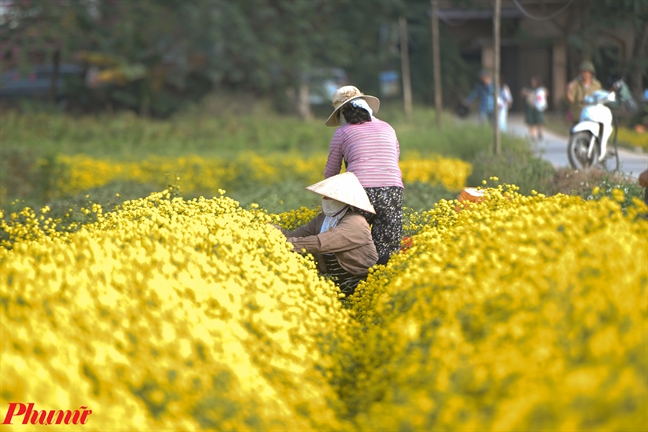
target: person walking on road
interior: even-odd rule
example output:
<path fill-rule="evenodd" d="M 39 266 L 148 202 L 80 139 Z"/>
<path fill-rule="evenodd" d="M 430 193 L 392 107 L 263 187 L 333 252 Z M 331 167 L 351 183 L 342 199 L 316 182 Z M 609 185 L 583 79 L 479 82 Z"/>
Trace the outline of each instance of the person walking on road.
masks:
<path fill-rule="evenodd" d="M 494 115 L 495 104 L 494 99 L 494 86 L 492 78 L 489 71 L 483 68 L 478 75 L 479 81 L 467 98 L 462 101 L 462 105 L 467 106 L 477 99 L 479 99 L 479 119 L 481 123 L 488 121 L 492 124 Z"/>
<path fill-rule="evenodd" d="M 502 132 L 507 132 L 507 123 L 508 111 L 513 103 L 513 99 L 511 91 L 508 85 L 500 78 L 501 87 L 499 100 L 498 101 L 498 105 L 499 109 L 498 118 L 499 125 Z"/>
<path fill-rule="evenodd" d="M 530 139 L 534 141 L 542 141 L 543 137 L 544 112 L 547 106 L 547 91 L 542 85 L 540 77 L 536 76 L 532 76 L 530 80 L 530 87 L 524 87 L 521 91 L 521 95 L 525 101 L 525 121 L 528 127 Z"/>
<path fill-rule="evenodd" d="M 401 171 L 399 165 L 400 149 L 395 130 L 387 123 L 378 119 L 374 115 L 380 107 L 380 100 L 373 96 L 365 95 L 354 86 L 345 86 L 337 89 L 332 98 L 333 112 L 326 121 L 326 126 L 339 126 L 332 136 L 324 177 L 329 178 L 340 173 L 343 162 L 346 167 L 346 171 L 354 173 L 364 188 L 376 213 L 361 212 L 372 226 L 371 232 L 379 257 L 378 264 L 385 264 L 392 253 L 399 251 L 402 237 L 402 206 L 404 190 Z"/>
<path fill-rule="evenodd" d="M 594 77 L 595 73 L 595 69 L 593 63 L 590 61 L 583 61 L 579 68 L 579 76 L 568 84 L 567 91 L 567 99 L 570 104 L 570 109 L 571 121 L 575 124 L 579 122 L 581 113 L 585 105 L 583 101 L 584 97 L 590 95 L 594 92 L 602 89 L 601 83 Z"/>

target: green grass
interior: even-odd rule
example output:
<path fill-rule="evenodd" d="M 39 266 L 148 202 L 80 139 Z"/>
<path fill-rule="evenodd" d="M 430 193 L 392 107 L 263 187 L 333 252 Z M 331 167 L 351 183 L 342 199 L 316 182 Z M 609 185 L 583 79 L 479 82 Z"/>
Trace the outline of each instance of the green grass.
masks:
<path fill-rule="evenodd" d="M 20 199 L 22 204 L 38 208 L 44 205 L 63 210 L 71 205 L 83 206 L 87 201 L 85 194 L 108 208 L 119 202 L 114 195 L 119 193 L 122 199 L 140 197 L 154 190 L 153 186 L 119 182 L 78 194 L 53 200 L 50 193 L 53 174 L 47 171 L 47 161 L 57 154 L 86 154 L 93 157 L 129 160 L 137 160 L 149 154 L 172 156 L 195 154 L 204 156 L 235 157 L 242 151 L 252 151 L 262 155 L 296 153 L 304 155 L 326 152 L 335 129 L 323 125 L 330 109 L 318 106 L 315 120 L 305 122 L 295 117 L 274 113 L 268 102 L 243 95 L 223 97 L 207 97 L 200 104 L 189 108 L 164 121 L 142 118 L 131 113 L 105 114 L 97 116 L 74 117 L 51 111 L 3 112 L 0 133 L 0 196 L 4 195 L 3 209 L 7 207 L 10 200 Z M 414 106 L 412 122 L 405 121 L 401 102 L 383 101 L 378 117 L 390 123 L 398 134 L 402 157 L 415 153 L 425 157 L 434 154 L 466 160 L 473 164 L 473 173 L 467 184 L 474 186 L 495 175 L 503 182 L 517 184 L 525 194 L 533 190 L 548 194 L 557 192 L 555 172 L 550 165 L 533 156 L 526 141 L 509 135 L 502 135 L 502 157 L 492 156 L 492 132 L 489 127 L 458 121 L 450 113 L 443 113 L 443 128 L 436 128 L 436 112 L 429 107 Z M 283 182 L 279 185 L 243 184 L 228 187 L 228 195 L 246 207 L 255 202 L 270 212 L 280 212 L 303 206 L 318 206 L 319 197 L 304 190 L 305 185 L 296 180 Z M 407 184 L 404 205 L 416 209 L 429 209 L 440 199 L 456 198 L 457 192 L 422 184 Z M 180 184 L 183 196 L 190 198 L 201 195 L 214 196 L 218 191 L 185 191 Z"/>
<path fill-rule="evenodd" d="M 555 170 L 550 162 L 534 157 L 532 150 L 527 147 L 505 147 L 500 156 L 496 156 L 490 151 L 484 151 L 478 154 L 473 160 L 473 171 L 467 182 L 472 185 L 480 185 L 482 180 L 486 180 L 493 176 L 499 177 L 499 183 L 514 184 L 520 188 L 520 192 L 527 195 L 534 190 L 548 195 L 555 193 L 553 182 Z"/>
<path fill-rule="evenodd" d="M 208 98 L 199 105 L 192 107 L 164 121 L 141 118 L 132 113 L 107 114 L 77 118 L 49 112 L 34 112 L 26 115 L 11 111 L 3 113 L 3 126 L 0 130 L 0 140 L 3 152 L 12 149 L 27 149 L 43 154 L 75 154 L 82 153 L 97 157 L 137 159 L 149 154 L 168 155 L 172 156 L 193 153 L 206 156 L 228 156 L 246 149 L 260 153 L 296 151 L 301 153 L 326 152 L 335 129 L 324 125 L 325 116 L 306 122 L 292 116 L 284 116 L 273 113 L 266 102 L 250 99 Z M 444 115 L 444 127 L 439 131 L 435 125 L 435 111 L 429 107 L 415 106 L 412 122 L 405 122 L 400 103 L 383 103 L 378 117 L 390 123 L 396 130 L 403 155 L 415 150 L 423 155 L 434 153 L 446 156 L 469 159 L 482 149 L 490 148 L 491 135 L 484 128 L 476 125 L 457 124 L 450 114 Z"/>
<path fill-rule="evenodd" d="M 57 154 L 86 154 L 93 157 L 132 160 L 137 160 L 149 154 L 176 156 L 192 153 L 204 156 L 236 157 L 241 151 L 252 151 L 262 155 L 296 153 L 304 155 L 326 152 L 335 129 L 323 125 L 329 108 L 318 107 L 314 121 L 305 122 L 293 117 L 274 113 L 267 102 L 241 95 L 235 98 L 206 98 L 200 105 L 192 107 L 164 121 L 143 118 L 127 113 L 76 118 L 49 110 L 24 113 L 3 112 L 0 133 L 0 197 L 4 194 L 5 201 L 1 204 L 6 216 L 27 206 L 37 209 L 47 205 L 51 208 L 51 217 L 64 217 L 72 208 L 76 218 L 87 218 L 78 211 L 90 201 L 101 204 L 107 212 L 125 200 L 140 198 L 160 188 L 155 186 L 130 182 L 115 182 L 101 187 L 54 199 L 51 193 L 53 174 L 45 162 Z M 585 179 L 566 171 L 556 172 L 551 165 L 535 157 L 525 140 L 503 135 L 501 157 L 492 156 L 492 131 L 489 127 L 458 121 L 450 113 L 444 113 L 442 130 L 436 129 L 434 109 L 416 105 L 411 123 L 405 121 L 401 104 L 384 102 L 377 116 L 390 123 L 397 132 L 403 157 L 415 152 L 423 157 L 433 154 L 462 159 L 473 163 L 473 171 L 467 185 L 476 186 L 493 175 L 499 177 L 501 183 L 515 183 L 527 194 L 534 190 L 549 195 L 559 192 L 577 194 L 587 198 L 593 186 L 611 182 L 593 175 Z M 306 184 L 296 179 L 289 179 L 278 184 L 270 185 L 243 182 L 228 186 L 227 195 L 248 209 L 254 202 L 273 214 L 304 206 L 312 208 L 319 205 L 321 197 L 305 190 Z M 429 209 L 441 199 L 455 199 L 458 193 L 438 186 L 417 183 L 405 185 L 404 206 L 415 210 Z M 202 195 L 206 197 L 217 195 L 217 191 L 190 191 L 183 188 L 180 180 L 180 194 L 188 199 Z M 629 179 L 614 178 L 614 184 L 627 185 L 629 195 L 636 196 L 642 191 Z M 19 199 L 14 205 L 8 201 Z"/>
<path fill-rule="evenodd" d="M 325 127 L 324 122 L 329 112 L 328 107 L 317 107 L 315 120 L 306 122 L 295 117 L 274 113 L 269 102 L 244 95 L 222 97 L 212 96 L 164 121 L 143 118 L 128 112 L 109 115 L 74 117 L 51 110 L 32 110 L 21 113 L 13 111 L 3 112 L 0 133 L 0 195 L 4 197 L 4 203 L 17 198 L 32 206 L 52 205 L 50 192 L 53 174 L 46 170 L 56 154 L 86 154 L 93 157 L 129 160 L 138 160 L 150 154 L 173 156 L 195 154 L 207 157 L 235 157 L 242 151 L 251 151 L 262 155 L 295 153 L 305 155 L 326 153 L 335 128 Z M 491 147 L 491 134 L 488 128 L 466 123 L 458 124 L 452 115 L 444 113 L 442 130 L 436 129 L 435 111 L 429 107 L 415 106 L 411 123 L 405 120 L 401 102 L 383 102 L 378 117 L 390 123 L 397 132 L 403 157 L 415 153 L 424 157 L 433 154 L 470 160 Z M 305 185 L 287 182 L 278 187 L 262 185 L 239 185 L 227 188 L 228 194 L 245 206 L 255 202 L 270 210 L 282 211 L 302 205 L 316 205 L 318 199 L 303 191 Z M 438 197 L 454 197 L 455 193 L 423 185 L 414 185 L 405 197 L 406 205 L 419 208 L 431 207 Z M 106 189 L 127 196 L 133 184 L 119 183 Z M 520 141 L 505 137 L 504 148 L 521 146 Z M 186 191 L 187 196 L 198 194 L 213 196 L 217 191 Z M 65 197 L 75 202 L 76 197 Z M 91 191 L 91 195 L 102 191 Z"/>
<path fill-rule="evenodd" d="M 565 115 L 557 114 L 553 113 L 545 113 L 544 120 L 544 125 L 546 129 L 557 134 L 564 136 L 569 136 L 572 124 Z"/>

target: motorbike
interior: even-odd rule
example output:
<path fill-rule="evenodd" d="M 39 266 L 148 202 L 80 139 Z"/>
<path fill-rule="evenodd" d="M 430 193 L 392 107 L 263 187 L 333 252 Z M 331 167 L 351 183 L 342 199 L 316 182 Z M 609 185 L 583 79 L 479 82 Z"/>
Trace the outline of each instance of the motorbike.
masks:
<path fill-rule="evenodd" d="M 615 171 L 619 169 L 619 163 L 617 145 L 618 122 L 610 107 L 617 107 L 623 105 L 630 110 L 636 109 L 636 104 L 633 99 L 626 83 L 621 79 L 614 83 L 610 91 L 599 90 L 584 98 L 584 102 L 588 105 L 583 109 L 578 123 L 572 127 L 567 148 L 568 157 L 571 167 L 578 170 L 587 170 L 598 166 L 607 170 L 606 161 L 613 156 L 617 159 Z M 608 142 L 614 131 L 613 145 L 615 149 L 612 153 L 608 151 Z"/>

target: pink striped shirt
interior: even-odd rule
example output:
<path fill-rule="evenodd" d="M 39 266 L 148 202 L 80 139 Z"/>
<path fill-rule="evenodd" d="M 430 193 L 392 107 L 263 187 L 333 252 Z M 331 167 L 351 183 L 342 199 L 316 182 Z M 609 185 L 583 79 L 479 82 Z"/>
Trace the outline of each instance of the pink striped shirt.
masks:
<path fill-rule="evenodd" d="M 399 143 L 394 130 L 389 124 L 373 117 L 372 121 L 359 124 L 345 124 L 336 130 L 332 138 L 324 176 L 326 178 L 339 174 L 341 169 L 343 158 L 346 162 L 346 170 L 355 173 L 363 187 L 383 187 L 394 186 L 403 187 L 402 177 L 398 162 L 400 154 Z"/>

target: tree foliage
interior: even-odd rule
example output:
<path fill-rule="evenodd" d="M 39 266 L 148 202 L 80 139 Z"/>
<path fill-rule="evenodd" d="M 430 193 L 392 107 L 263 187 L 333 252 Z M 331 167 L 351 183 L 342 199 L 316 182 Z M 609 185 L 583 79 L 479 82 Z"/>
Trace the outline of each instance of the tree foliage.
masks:
<path fill-rule="evenodd" d="M 648 0 L 597 0 L 595 1 L 574 1 L 565 12 L 565 17 L 561 16 L 551 21 L 561 30 L 569 51 L 569 70 L 571 77 L 577 73 L 577 66 L 583 59 L 592 59 L 599 70 L 604 69 L 607 74 L 614 76 L 625 75 L 636 92 L 641 92 L 643 81 L 648 79 Z M 624 54 L 625 42 L 620 42 L 613 32 L 620 30 L 631 30 L 633 34 L 632 49 Z M 615 63 L 611 68 L 606 65 L 606 60 Z M 623 49 L 617 49 L 620 45 Z"/>
<path fill-rule="evenodd" d="M 353 83 L 367 93 L 379 93 L 379 72 L 399 69 L 400 56 L 396 25 L 399 16 L 407 17 L 409 25 L 409 42 L 414 97 L 422 101 L 433 101 L 432 60 L 429 0 L 248 0 L 244 1 L 216 0 L 185 1 L 163 0 L 13 0 L 5 4 L 4 13 L 0 15 L 0 52 L 4 70 L 16 66 L 26 69 L 31 64 L 52 63 L 54 59 L 85 64 L 85 79 L 76 87 L 88 105 L 125 106 L 145 114 L 166 115 L 185 101 L 195 99 L 217 86 L 283 96 L 287 87 L 296 88 L 318 69 L 336 67 L 345 69 Z M 630 19 L 637 36 L 637 47 L 647 46 L 648 0 L 596 0 L 586 8 L 578 1 L 566 12 L 579 17 L 562 29 L 571 48 L 584 56 L 591 52 L 596 35 Z M 441 62 L 445 100 L 451 103 L 458 93 L 465 92 L 472 82 L 474 68 L 462 59 L 459 48 L 441 26 Z M 646 69 L 646 58 L 639 51 L 626 66 L 638 77 Z M 454 7 L 485 7 L 484 1 L 452 0 Z"/>

